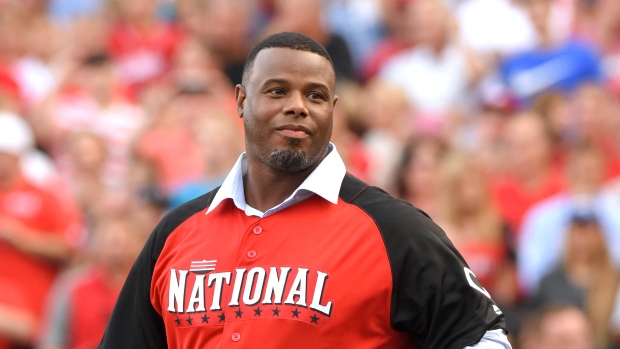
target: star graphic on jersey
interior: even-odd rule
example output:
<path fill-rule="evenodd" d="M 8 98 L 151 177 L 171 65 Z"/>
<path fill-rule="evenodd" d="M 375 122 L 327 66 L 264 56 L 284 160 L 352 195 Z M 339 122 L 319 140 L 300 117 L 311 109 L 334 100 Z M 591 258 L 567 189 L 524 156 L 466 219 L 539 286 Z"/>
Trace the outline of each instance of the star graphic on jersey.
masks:
<path fill-rule="evenodd" d="M 258 308 L 254 309 L 255 314 L 253 315 L 256 316 L 261 316 L 262 309 L 261 311 L 260 307 L 256 307 Z"/>
<path fill-rule="evenodd" d="M 300 311 L 299 313 L 298 309 L 296 309 L 292 311 L 292 317 L 300 318 L 299 317 Z"/>
<path fill-rule="evenodd" d="M 240 309 L 235 312 L 236 314 L 235 318 L 240 317 L 238 318 L 242 318 L 242 315 L 243 313 Z"/>
<path fill-rule="evenodd" d="M 188 324 L 188 325 L 192 325 L 192 320 L 193 320 L 189 315 L 188 318 L 186 320 Z"/>
<path fill-rule="evenodd" d="M 175 321 L 176 325 L 179 326 L 181 325 L 181 320 L 178 316 L 174 321 Z"/>
<path fill-rule="evenodd" d="M 273 311 L 273 316 L 278 316 L 279 318 L 279 314 L 280 310 L 276 307 Z"/>
<path fill-rule="evenodd" d="M 202 323 L 208 323 L 209 317 L 205 314 L 202 318 Z"/>
<path fill-rule="evenodd" d="M 220 322 L 226 321 L 225 320 L 225 314 L 223 313 L 219 315 L 219 318 Z"/>
<path fill-rule="evenodd" d="M 311 320 L 311 323 L 314 323 L 318 325 L 318 321 L 319 319 L 316 315 L 315 313 L 313 316 L 310 316 Z"/>

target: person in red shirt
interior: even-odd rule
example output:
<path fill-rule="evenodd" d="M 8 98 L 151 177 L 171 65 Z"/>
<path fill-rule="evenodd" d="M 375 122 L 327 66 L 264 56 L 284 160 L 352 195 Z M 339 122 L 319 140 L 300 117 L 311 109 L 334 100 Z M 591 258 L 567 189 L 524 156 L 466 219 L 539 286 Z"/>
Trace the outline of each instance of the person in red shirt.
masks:
<path fill-rule="evenodd" d="M 119 11 L 120 22 L 113 29 L 109 39 L 110 50 L 115 59 L 123 81 L 130 86 L 137 92 L 153 81 L 163 76 L 170 68 L 174 54 L 178 45 L 182 41 L 184 33 L 175 26 L 164 22 L 157 18 L 157 0 L 133 0 L 131 1 L 116 1 Z"/>
<path fill-rule="evenodd" d="M 68 207 L 54 194 L 29 183 L 21 173 L 20 158 L 32 145 L 32 134 L 26 122 L 15 115 L 0 114 L 0 255 L 3 259 L 0 268 L 0 342 L 26 345 L 32 342 L 43 310 L 44 300 L 61 264 L 70 258 L 79 232 L 75 214 L 68 211 Z"/>
<path fill-rule="evenodd" d="M 95 225 L 92 238 L 87 251 L 86 265 L 65 275 L 56 284 L 47 305 L 43 335 L 38 347 L 42 349 L 91 349 L 96 347 L 103 334 L 114 305 L 127 274 L 146 239 L 145 232 L 129 215 L 120 214 L 103 219 Z"/>
<path fill-rule="evenodd" d="M 238 115 L 244 119 L 246 149 L 220 187 L 177 208 L 163 218 L 149 238 L 124 285 L 99 348 L 145 348 L 375 348 L 509 349 L 503 313 L 482 287 L 443 231 L 417 208 L 349 175 L 336 147 L 329 141 L 332 134 L 336 78 L 333 64 L 325 48 L 305 35 L 286 32 L 272 35 L 256 45 L 247 58 L 242 81 L 235 89 Z"/>
<path fill-rule="evenodd" d="M 379 2 L 383 13 L 383 18 L 386 29 L 388 35 L 375 47 L 370 55 L 362 64 L 359 78 L 363 81 L 368 82 L 377 75 L 388 61 L 399 53 L 415 46 L 416 42 L 415 38 L 414 23 L 412 19 L 412 6 L 416 1 L 408 0 L 385 0 Z"/>
<path fill-rule="evenodd" d="M 540 116 L 533 113 L 516 114 L 505 127 L 506 157 L 505 155 L 506 174 L 494 179 L 492 193 L 494 202 L 503 219 L 509 226 L 513 232 L 518 232 L 524 215 L 530 207 L 542 200 L 558 193 L 565 187 L 561 171 L 554 167 L 552 159 L 552 143 L 549 135 Z"/>

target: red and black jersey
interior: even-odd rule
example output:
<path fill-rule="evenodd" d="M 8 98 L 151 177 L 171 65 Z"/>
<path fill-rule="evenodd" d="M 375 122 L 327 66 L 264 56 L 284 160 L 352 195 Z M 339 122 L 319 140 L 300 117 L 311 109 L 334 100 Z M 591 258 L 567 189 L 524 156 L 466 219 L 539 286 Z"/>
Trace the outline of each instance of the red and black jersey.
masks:
<path fill-rule="evenodd" d="M 441 229 L 420 210 L 346 174 L 336 206 L 316 195 L 283 210 L 263 218 L 248 216 L 229 199 L 222 202 L 211 212 L 206 212 L 217 189 L 170 212 L 158 225 L 135 264 L 121 293 L 100 347 L 109 349 L 134 348 L 432 348 L 460 349 L 478 343 L 486 331 L 504 327 L 504 318 Z"/>

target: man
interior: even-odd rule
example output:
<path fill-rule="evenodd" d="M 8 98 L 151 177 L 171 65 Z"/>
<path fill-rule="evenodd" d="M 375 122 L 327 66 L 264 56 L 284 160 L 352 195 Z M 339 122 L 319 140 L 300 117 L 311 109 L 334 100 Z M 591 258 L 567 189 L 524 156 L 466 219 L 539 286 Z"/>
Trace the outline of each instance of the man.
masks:
<path fill-rule="evenodd" d="M 336 102 L 334 69 L 324 48 L 308 37 L 295 33 L 279 33 L 266 38 L 251 51 L 246 62 L 243 83 L 236 88 L 238 114 L 244 119 L 246 150 L 220 188 L 175 209 L 158 225 L 137 261 L 119 298 L 100 348 L 224 348 L 228 347 L 281 348 L 462 348 L 478 344 L 478 348 L 510 348 L 503 331 L 504 318 L 441 230 L 420 211 L 348 175 L 336 150 L 329 142 L 332 129 L 332 112 Z"/>

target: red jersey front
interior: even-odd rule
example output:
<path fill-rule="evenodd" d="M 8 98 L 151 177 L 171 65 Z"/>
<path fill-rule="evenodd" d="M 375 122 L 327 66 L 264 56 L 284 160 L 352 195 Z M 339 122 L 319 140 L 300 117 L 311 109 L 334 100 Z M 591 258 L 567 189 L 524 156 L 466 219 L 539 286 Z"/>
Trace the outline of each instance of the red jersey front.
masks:
<path fill-rule="evenodd" d="M 199 212 L 184 222 L 169 236 L 155 267 L 151 289 L 151 302 L 164 320 L 169 346 L 181 348 L 216 347 L 222 343 L 237 341 L 244 347 L 266 343 L 278 348 L 303 339 L 303 346 L 316 347 L 334 330 L 341 334 L 333 338 L 332 345 L 339 347 L 365 339 L 358 348 L 408 348 L 409 338 L 390 327 L 391 272 L 385 249 L 375 249 L 383 244 L 377 228 L 363 211 L 352 205 L 334 205 L 316 195 L 286 210 L 287 215 L 274 214 L 261 219 L 247 216 L 228 199 L 206 217 L 204 212 Z M 274 337 L 274 330 L 282 333 Z"/>

